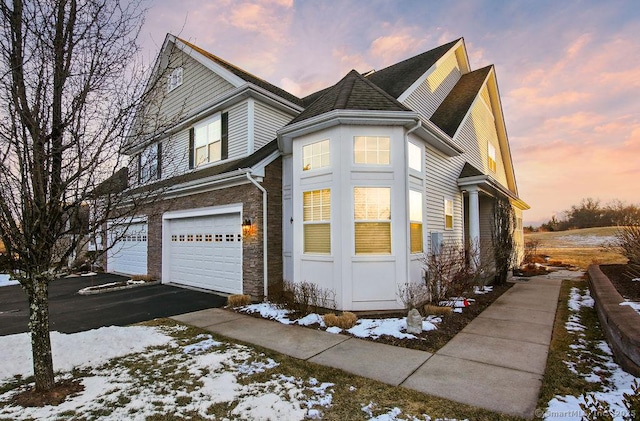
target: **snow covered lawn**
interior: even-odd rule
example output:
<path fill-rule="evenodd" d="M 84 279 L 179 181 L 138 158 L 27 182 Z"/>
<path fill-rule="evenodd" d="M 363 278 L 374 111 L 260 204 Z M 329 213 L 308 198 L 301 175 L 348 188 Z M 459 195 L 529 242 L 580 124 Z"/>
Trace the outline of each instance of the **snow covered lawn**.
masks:
<path fill-rule="evenodd" d="M 319 419 L 334 406 L 336 390 L 340 390 L 345 400 L 353 407 L 349 419 L 356 413 L 359 418 L 381 420 L 430 420 L 429 415 L 419 412 L 416 416 L 402 412 L 402 400 L 391 406 L 380 404 L 376 400 L 392 401 L 388 396 L 398 388 L 373 386 L 374 394 L 367 391 L 369 380 L 346 375 L 344 384 L 334 384 L 335 373 L 328 375 L 315 365 L 308 372 L 298 368 L 285 357 L 279 362 L 250 347 L 216 339 L 200 330 L 171 322 L 161 322 L 154 326 L 109 327 L 73 334 L 52 333 L 52 342 L 57 380 L 76 378 L 85 389 L 56 406 L 26 408 L 14 405 L 10 399 L 30 386 L 31 359 L 28 334 L 22 334 L 0 337 L 0 392 L 0 419 L 95 419 L 110 420 L 160 418 L 286 420 Z M 321 381 L 316 377 L 315 371 L 328 377 L 333 381 Z M 428 398 L 422 395 L 419 401 L 428 402 Z M 413 401 L 409 406 L 415 410 L 417 404 Z"/>
<path fill-rule="evenodd" d="M 8 274 L 0 274 L 0 287 L 8 286 L 13 285 L 18 285 L 19 283 L 18 281 L 14 280 L 10 280 Z"/>

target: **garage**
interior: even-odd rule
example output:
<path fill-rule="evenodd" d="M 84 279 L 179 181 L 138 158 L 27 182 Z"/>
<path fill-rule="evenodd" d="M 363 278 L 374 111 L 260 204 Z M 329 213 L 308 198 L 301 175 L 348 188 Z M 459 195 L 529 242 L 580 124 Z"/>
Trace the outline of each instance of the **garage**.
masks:
<path fill-rule="evenodd" d="M 242 253 L 241 210 L 231 212 L 229 208 L 196 210 L 183 213 L 170 213 L 163 216 L 163 281 L 193 287 L 233 294 L 242 292 Z"/>
<path fill-rule="evenodd" d="M 109 248 L 107 251 L 107 271 L 109 272 L 133 275 L 138 274 L 147 275 L 147 249 L 148 229 L 147 222 L 138 220 L 127 224 L 112 223 L 108 224 L 107 238 Z"/>

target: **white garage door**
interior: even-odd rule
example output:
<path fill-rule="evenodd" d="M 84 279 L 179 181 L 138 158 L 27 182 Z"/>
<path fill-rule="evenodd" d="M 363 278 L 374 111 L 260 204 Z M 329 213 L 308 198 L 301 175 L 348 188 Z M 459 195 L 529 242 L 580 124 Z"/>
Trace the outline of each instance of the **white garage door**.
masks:
<path fill-rule="evenodd" d="M 242 242 L 240 213 L 212 215 L 168 220 L 168 233 L 165 237 L 166 244 L 169 282 L 181 284 L 226 293 L 242 293 Z"/>
<path fill-rule="evenodd" d="M 148 231 L 146 222 L 131 223 L 127 228 L 122 225 L 111 225 L 108 230 L 108 245 L 114 247 L 110 247 L 107 252 L 107 271 L 133 275 L 138 274 L 147 275 L 147 243 Z"/>

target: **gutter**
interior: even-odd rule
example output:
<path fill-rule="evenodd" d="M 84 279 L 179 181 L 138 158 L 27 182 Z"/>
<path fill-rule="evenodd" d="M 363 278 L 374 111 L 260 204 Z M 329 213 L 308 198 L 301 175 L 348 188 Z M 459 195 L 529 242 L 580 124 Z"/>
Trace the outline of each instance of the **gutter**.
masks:
<path fill-rule="evenodd" d="M 263 280 L 263 296 L 264 294 L 263 300 L 267 302 L 268 292 L 268 252 L 267 221 L 267 192 L 265 188 L 261 185 L 253 178 L 248 171 L 246 174 L 247 179 L 253 184 L 262 192 L 263 196 Z"/>

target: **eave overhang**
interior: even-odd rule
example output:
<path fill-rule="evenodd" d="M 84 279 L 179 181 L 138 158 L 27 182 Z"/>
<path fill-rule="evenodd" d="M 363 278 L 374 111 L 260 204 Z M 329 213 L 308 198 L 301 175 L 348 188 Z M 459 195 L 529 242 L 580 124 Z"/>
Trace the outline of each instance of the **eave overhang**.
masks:
<path fill-rule="evenodd" d="M 292 154 L 292 142 L 294 138 L 339 125 L 402 126 L 408 129 L 414 126 L 418 122 L 422 121 L 422 126 L 413 133 L 448 156 L 460 155 L 463 151 L 443 132 L 432 123 L 421 120 L 418 114 L 412 111 L 386 111 L 364 110 L 334 110 L 329 112 L 304 120 L 283 128 L 277 131 L 279 150 L 285 155 Z"/>
<path fill-rule="evenodd" d="M 458 178 L 457 184 L 460 189 L 464 191 L 465 189 L 473 186 L 478 188 L 489 194 L 500 194 L 508 198 L 514 206 L 522 210 L 526 210 L 531 209 L 529 205 L 521 199 L 513 192 L 508 189 L 491 177 L 487 175 L 479 175 L 475 176 Z"/>
<path fill-rule="evenodd" d="M 273 93 L 251 83 L 244 83 L 244 84 L 225 93 L 213 99 L 196 110 L 176 124 L 167 128 L 161 132 L 152 135 L 143 140 L 139 141 L 134 145 L 123 149 L 123 153 L 130 155 L 136 154 L 150 144 L 158 140 L 176 133 L 190 126 L 200 120 L 250 98 L 257 99 L 282 111 L 292 115 L 292 117 L 300 113 L 304 109 L 302 107 L 284 99 Z"/>

